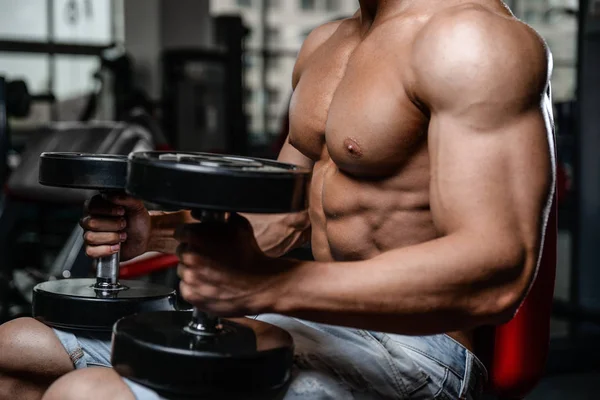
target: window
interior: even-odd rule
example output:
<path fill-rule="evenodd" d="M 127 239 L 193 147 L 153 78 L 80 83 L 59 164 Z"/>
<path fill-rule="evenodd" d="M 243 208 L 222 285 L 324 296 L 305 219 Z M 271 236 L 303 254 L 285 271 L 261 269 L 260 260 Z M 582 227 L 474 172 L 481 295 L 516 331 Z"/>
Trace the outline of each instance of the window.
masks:
<path fill-rule="evenodd" d="M 237 0 L 237 5 L 241 7 L 252 7 L 252 0 Z"/>
<path fill-rule="evenodd" d="M 300 0 L 300 8 L 303 10 L 308 10 L 306 11 L 313 10 L 314 10 L 316 6 L 316 4 L 315 0 Z"/>
<path fill-rule="evenodd" d="M 48 36 L 47 10 L 46 6 L 43 2 L 14 0 L 0 0 L 0 31 L 0 36 L 4 39 L 43 40 L 47 40 Z"/>
<path fill-rule="evenodd" d="M 112 40 L 111 23 L 112 15 L 111 0 L 105 0 L 100 1 L 94 0 L 53 0 L 54 11 L 53 16 L 54 39 L 58 41 L 67 42 L 107 44 Z"/>
<path fill-rule="evenodd" d="M 268 43 L 271 44 L 278 44 L 281 40 L 281 33 L 279 29 L 274 27 L 267 27 L 266 34 L 266 38 Z"/>
<path fill-rule="evenodd" d="M 95 85 L 93 74 L 99 69 L 99 57 L 90 55 L 38 54 L 25 46 L 17 44 L 20 40 L 35 43 L 43 52 L 48 40 L 72 44 L 72 53 L 79 52 L 89 45 L 102 46 L 114 42 L 117 34 L 117 25 L 122 15 L 118 14 L 122 0 L 0 0 L 0 21 L 0 40 L 14 40 L 16 49 L 21 46 L 22 52 L 4 51 L 0 52 L 0 74 L 10 79 L 24 79 L 30 92 L 34 94 L 54 94 L 58 100 L 52 107 L 52 114 L 48 102 L 36 102 L 31 116 L 37 120 L 69 120 L 78 119 L 87 99 L 89 93 Z M 112 112 L 108 112 L 105 102 L 100 102 L 96 116 L 101 119 L 112 118 Z M 41 106 L 49 111 L 43 117 L 37 111 Z"/>
<path fill-rule="evenodd" d="M 331 12 L 335 12 L 339 10 L 339 4 L 338 0 L 325 0 L 325 7 L 326 11 Z"/>

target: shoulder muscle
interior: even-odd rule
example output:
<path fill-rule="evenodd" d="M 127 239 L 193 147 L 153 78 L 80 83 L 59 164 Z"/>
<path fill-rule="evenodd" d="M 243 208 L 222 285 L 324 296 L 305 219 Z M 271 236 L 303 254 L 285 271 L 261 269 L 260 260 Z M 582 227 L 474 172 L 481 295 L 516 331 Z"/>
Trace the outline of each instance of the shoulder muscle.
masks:
<path fill-rule="evenodd" d="M 539 105 L 547 88 L 550 74 L 550 55 L 544 42 L 530 27 L 513 18 L 498 14 L 480 6 L 468 5 L 447 10 L 433 17 L 422 29 L 416 38 L 413 47 L 412 65 L 415 78 L 414 93 L 416 98 L 430 108 L 432 112 L 453 110 L 454 113 L 463 113 L 474 107 L 492 103 L 508 111 L 507 107 L 516 112 Z"/>

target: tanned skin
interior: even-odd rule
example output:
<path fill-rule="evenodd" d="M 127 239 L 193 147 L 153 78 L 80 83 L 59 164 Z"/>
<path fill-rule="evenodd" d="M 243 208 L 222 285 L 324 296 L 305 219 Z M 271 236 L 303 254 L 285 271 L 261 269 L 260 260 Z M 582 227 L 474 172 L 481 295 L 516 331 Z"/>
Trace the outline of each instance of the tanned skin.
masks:
<path fill-rule="evenodd" d="M 472 350 L 470 330 L 482 325 L 505 322 L 514 315 L 530 287 L 537 266 L 554 180 L 554 154 L 549 94 L 550 57 L 542 39 L 528 26 L 516 20 L 501 1 L 420 0 L 360 1 L 360 10 L 351 18 L 326 24 L 313 31 L 302 47 L 292 76 L 294 92 L 290 106 L 290 134 L 278 160 L 312 168 L 308 213 L 271 217 L 246 215 L 254 230 L 250 236 L 245 222 L 234 223 L 222 234 L 198 225 L 182 231 L 175 241 L 172 222 L 163 222 L 164 232 L 159 241 L 163 251 L 172 251 L 180 241 L 182 292 L 193 303 L 212 312 L 233 316 L 248 313 L 274 312 L 323 322 L 404 334 L 429 334 L 446 332 Z M 304 242 L 309 233 L 316 262 L 295 262 L 275 258 Z M 87 224 L 91 256 L 106 255 L 109 250 L 101 241 Z M 188 212 L 158 218 L 190 221 Z M 107 231 L 110 221 L 89 217 Z M 260 275 L 259 287 L 253 287 L 253 275 Z M 244 255 L 244 259 L 231 259 L 234 254 Z"/>
<path fill-rule="evenodd" d="M 409 335 L 447 333 L 472 350 L 472 330 L 483 325 L 503 323 L 512 318 L 529 290 L 538 264 L 554 181 L 554 156 L 549 91 L 550 57 L 542 39 L 529 27 L 515 19 L 501 1 L 401 0 L 393 1 L 362 1 L 360 11 L 352 18 L 324 25 L 308 36 L 294 70 L 289 139 L 279 159 L 313 168 L 308 206 L 315 263 L 266 258 L 254 244 L 249 226 L 239 219 L 222 232 L 200 225 L 188 228 L 179 235 L 183 296 L 202 309 L 226 316 L 271 312 L 327 323 Z"/>
<path fill-rule="evenodd" d="M 226 227 L 218 229 L 200 224 L 180 230 L 173 239 L 176 226 L 191 219 L 188 212 L 149 215 L 136 199 L 92 199 L 84 225 L 89 256 L 102 256 L 122 249 L 130 258 L 152 249 L 179 254 L 182 296 L 201 309 L 224 316 L 276 313 L 327 323 L 409 335 L 446 333 L 473 350 L 472 333 L 479 326 L 507 322 L 515 313 L 530 289 L 538 264 L 553 187 L 555 162 L 548 86 L 551 60 L 543 41 L 532 29 L 515 19 L 502 2 L 495 0 L 360 0 L 360 10 L 351 18 L 318 27 L 305 41 L 294 69 L 289 138 L 278 159 L 313 169 L 307 213 L 278 216 L 235 216 Z M 112 370 L 91 369 L 68 374 L 51 387 L 45 398 L 72 399 L 91 387 L 99 397 L 132 399 L 130 391 Z M 285 252 L 310 238 L 316 262 L 279 259 Z M 113 204 L 118 204 L 128 216 L 119 217 Z"/>

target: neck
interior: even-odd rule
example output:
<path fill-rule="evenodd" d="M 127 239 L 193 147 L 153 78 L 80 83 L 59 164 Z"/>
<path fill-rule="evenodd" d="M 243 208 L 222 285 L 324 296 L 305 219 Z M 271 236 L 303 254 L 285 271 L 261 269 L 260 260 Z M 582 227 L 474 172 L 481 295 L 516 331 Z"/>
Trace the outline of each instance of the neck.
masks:
<path fill-rule="evenodd" d="M 361 17 L 362 17 L 362 20 L 366 22 L 371 21 L 378 15 L 382 14 L 385 10 L 397 7 L 402 4 L 410 2 L 410 0 L 359 0 Z"/>

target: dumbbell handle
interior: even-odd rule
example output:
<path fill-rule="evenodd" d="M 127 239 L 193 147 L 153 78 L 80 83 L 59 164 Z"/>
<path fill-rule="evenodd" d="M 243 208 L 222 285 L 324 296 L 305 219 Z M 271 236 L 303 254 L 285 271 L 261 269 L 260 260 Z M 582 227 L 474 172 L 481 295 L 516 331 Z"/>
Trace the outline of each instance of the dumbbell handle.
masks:
<path fill-rule="evenodd" d="M 96 267 L 96 281 L 95 288 L 104 290 L 109 289 L 119 289 L 119 282 L 118 284 L 120 261 L 120 253 L 118 252 L 107 256 L 98 258 L 94 260 Z M 106 194 L 113 193 L 118 193 L 121 191 L 107 190 L 101 191 Z"/>
<path fill-rule="evenodd" d="M 118 282 L 120 258 L 120 254 L 118 252 L 109 256 L 108 256 L 95 259 L 96 267 L 96 287 L 101 288 L 109 288 L 118 286 Z"/>
<path fill-rule="evenodd" d="M 218 317 L 211 316 L 206 313 L 201 311 L 194 307 L 192 314 L 192 318 L 185 330 L 190 333 L 201 335 L 212 335 L 217 333 L 220 328 L 220 322 Z M 215 222 L 226 223 L 228 218 L 228 212 L 216 211 L 200 210 L 192 212 L 192 216 L 202 222 Z"/>

